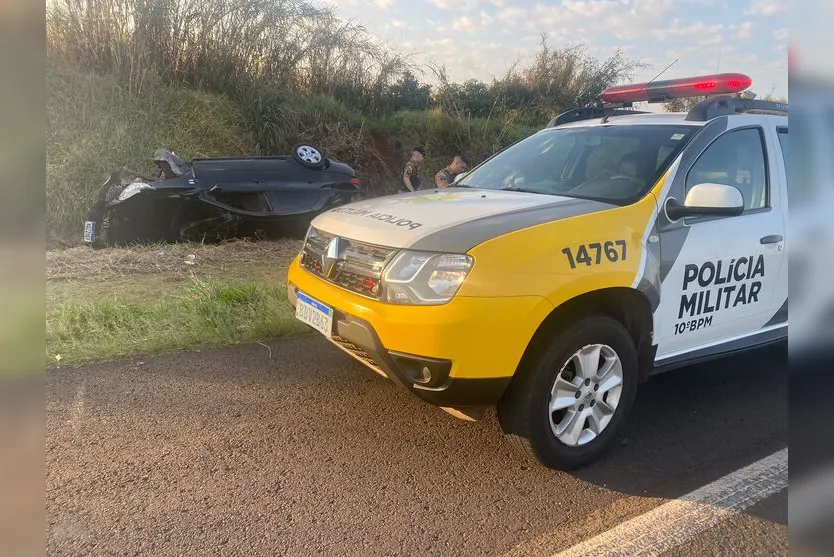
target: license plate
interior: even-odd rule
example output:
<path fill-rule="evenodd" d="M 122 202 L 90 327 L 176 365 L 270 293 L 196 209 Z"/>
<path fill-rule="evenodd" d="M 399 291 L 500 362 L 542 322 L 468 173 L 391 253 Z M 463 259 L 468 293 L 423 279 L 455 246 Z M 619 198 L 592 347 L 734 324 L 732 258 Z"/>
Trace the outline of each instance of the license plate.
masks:
<path fill-rule="evenodd" d="M 84 227 L 84 231 L 83 240 L 85 242 L 92 243 L 95 239 L 95 222 L 91 221 L 85 221 Z"/>
<path fill-rule="evenodd" d="M 333 318 L 333 311 L 332 309 L 302 293 L 298 291 L 296 301 L 296 318 L 328 337 L 331 337 Z"/>

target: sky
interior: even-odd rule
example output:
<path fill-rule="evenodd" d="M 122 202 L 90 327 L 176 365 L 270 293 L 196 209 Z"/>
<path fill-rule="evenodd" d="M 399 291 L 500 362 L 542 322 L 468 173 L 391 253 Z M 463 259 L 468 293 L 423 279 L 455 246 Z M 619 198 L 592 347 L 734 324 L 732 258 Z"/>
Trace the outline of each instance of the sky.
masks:
<path fill-rule="evenodd" d="M 461 82 L 471 78 L 487 81 L 500 76 L 519 58 L 523 66 L 532 62 L 544 31 L 549 36 L 548 43 L 554 47 L 584 43 L 593 57 L 605 60 L 619 48 L 626 57 L 646 63 L 649 67 L 636 73 L 633 82 L 649 81 L 677 59 L 676 63 L 662 75 L 662 79 L 721 72 L 742 72 L 753 78 L 751 90 L 759 95 L 788 96 L 787 52 L 788 36 L 788 0 L 353 0 L 329 0 L 340 15 L 364 25 L 369 32 L 399 50 L 412 53 L 418 64 L 432 62 L 445 65 L 450 80 Z M 422 78 L 428 82 L 435 82 L 430 72 Z"/>

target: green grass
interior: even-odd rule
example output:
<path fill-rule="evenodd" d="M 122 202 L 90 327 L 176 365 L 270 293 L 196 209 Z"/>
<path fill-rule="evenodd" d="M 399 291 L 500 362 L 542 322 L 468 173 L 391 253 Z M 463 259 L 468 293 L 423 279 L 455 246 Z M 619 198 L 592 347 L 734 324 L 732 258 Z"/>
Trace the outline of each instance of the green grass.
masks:
<path fill-rule="evenodd" d="M 269 284 L 230 282 L 216 279 L 195 279 L 164 300 L 147 304 L 106 299 L 92 299 L 67 303 L 47 313 L 47 365 L 77 363 L 176 350 L 227 345 L 243 342 L 305 333 L 305 327 L 295 319 L 291 307 L 287 301 L 285 288 Z"/>
<path fill-rule="evenodd" d="M 75 248 L 48 252 L 46 264 L 46 363 L 49 367 L 187 349 L 224 346 L 304 333 L 308 329 L 296 320 L 287 298 L 285 283 L 288 264 L 299 248 L 299 242 L 286 240 L 278 242 L 239 242 L 210 246 L 188 244 L 101 250 Z M 185 264 L 193 254 L 193 265 Z"/>

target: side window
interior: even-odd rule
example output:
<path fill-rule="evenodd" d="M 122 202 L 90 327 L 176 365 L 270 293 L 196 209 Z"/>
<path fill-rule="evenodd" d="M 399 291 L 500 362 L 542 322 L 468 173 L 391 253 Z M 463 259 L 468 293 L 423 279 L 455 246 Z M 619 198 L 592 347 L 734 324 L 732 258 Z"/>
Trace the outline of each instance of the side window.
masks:
<path fill-rule="evenodd" d="M 784 162 L 787 171 L 789 158 L 788 153 L 789 152 L 788 145 L 788 128 L 778 128 L 777 131 Z"/>
<path fill-rule="evenodd" d="M 788 137 L 788 128 L 781 127 L 777 128 L 777 132 L 780 145 L 786 173 L 785 179 L 788 192 L 790 192 L 790 179 Z"/>
<path fill-rule="evenodd" d="M 739 188 L 744 200 L 745 212 L 767 207 L 769 203 L 768 180 L 765 160 L 763 134 L 759 128 L 747 128 L 726 133 L 709 146 L 692 167 L 687 175 L 686 188 L 687 194 L 694 185 L 707 182 L 729 185 Z"/>

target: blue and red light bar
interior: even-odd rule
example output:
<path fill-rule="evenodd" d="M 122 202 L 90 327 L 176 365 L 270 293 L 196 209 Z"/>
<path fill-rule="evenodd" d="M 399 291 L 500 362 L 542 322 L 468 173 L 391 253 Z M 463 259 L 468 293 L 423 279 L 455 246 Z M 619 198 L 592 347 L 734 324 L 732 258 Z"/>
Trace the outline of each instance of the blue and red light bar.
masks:
<path fill-rule="evenodd" d="M 717 74 L 617 86 L 608 88 L 601 93 L 601 101 L 609 103 L 626 103 L 646 101 L 651 102 L 664 102 L 677 98 L 695 97 L 700 96 L 739 93 L 749 88 L 752 83 L 750 76 L 739 73 L 724 73 Z"/>

